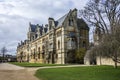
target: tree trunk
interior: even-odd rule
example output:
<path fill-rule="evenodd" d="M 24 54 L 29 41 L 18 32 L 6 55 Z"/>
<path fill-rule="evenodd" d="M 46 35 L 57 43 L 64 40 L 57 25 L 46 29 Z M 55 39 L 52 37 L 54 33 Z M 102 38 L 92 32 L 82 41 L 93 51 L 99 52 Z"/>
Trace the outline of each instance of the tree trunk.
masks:
<path fill-rule="evenodd" d="M 114 69 L 115 68 L 117 68 L 117 61 L 115 61 Z"/>
<path fill-rule="evenodd" d="M 6 61 L 5 60 L 5 55 L 3 51 L 3 61 L 2 62 Z"/>
<path fill-rule="evenodd" d="M 117 68 L 117 53 L 115 53 L 115 63 L 114 68 Z"/>
<path fill-rule="evenodd" d="M 102 65 L 101 59 L 101 55 L 99 56 L 100 60 L 100 65 Z"/>

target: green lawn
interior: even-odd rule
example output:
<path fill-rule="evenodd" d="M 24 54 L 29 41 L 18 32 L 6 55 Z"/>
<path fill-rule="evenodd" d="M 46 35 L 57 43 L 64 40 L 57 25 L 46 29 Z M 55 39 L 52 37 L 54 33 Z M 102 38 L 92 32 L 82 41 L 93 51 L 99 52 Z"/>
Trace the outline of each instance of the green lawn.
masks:
<path fill-rule="evenodd" d="M 40 69 L 36 72 L 35 76 L 36 76 L 41 80 L 120 80 L 120 67 L 118 67 L 118 69 L 113 68 L 113 66 L 87 66 L 83 67 L 78 67 L 66 68 L 62 68 L 46 69 Z"/>
<path fill-rule="evenodd" d="M 63 64 L 46 64 L 34 63 L 22 62 L 23 63 L 17 62 L 10 62 L 10 64 L 12 64 L 24 67 L 38 67 L 51 66 L 66 66 Z"/>

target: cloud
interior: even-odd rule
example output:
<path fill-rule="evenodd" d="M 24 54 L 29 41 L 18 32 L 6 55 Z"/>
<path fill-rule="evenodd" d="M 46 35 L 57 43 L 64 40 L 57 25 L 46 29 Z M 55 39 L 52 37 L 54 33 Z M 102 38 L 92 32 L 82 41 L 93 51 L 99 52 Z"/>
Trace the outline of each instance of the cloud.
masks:
<path fill-rule="evenodd" d="M 9 50 L 9 54 L 10 53 L 12 54 L 16 52 L 17 43 L 27 38 L 27 33 L 29 25 L 29 22 L 31 22 L 35 24 L 47 24 L 48 17 L 52 17 L 56 20 L 65 14 L 71 9 L 75 8 L 80 9 L 82 9 L 88 0 L 56 0 L 0 0 L 0 49 L 2 46 L 6 46 Z"/>

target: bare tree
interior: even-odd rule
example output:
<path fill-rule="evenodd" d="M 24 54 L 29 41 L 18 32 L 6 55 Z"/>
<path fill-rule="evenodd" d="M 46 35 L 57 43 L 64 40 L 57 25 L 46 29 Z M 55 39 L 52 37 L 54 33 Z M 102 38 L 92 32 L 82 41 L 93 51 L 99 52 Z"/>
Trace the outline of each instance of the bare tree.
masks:
<path fill-rule="evenodd" d="M 116 29 L 117 31 L 116 32 L 105 35 L 104 36 L 102 40 L 102 42 L 100 42 L 100 44 L 96 47 L 94 48 L 99 48 L 97 50 L 97 54 L 95 55 L 99 56 L 111 58 L 115 63 L 114 67 L 115 66 L 116 69 L 117 67 L 117 63 L 120 63 L 120 35 L 119 37 L 120 33 L 120 26 L 115 28 L 118 28 Z"/>
<path fill-rule="evenodd" d="M 1 48 L 1 53 L 3 58 L 3 62 L 5 59 L 5 53 L 8 51 L 6 47 L 5 46 Z"/>
<path fill-rule="evenodd" d="M 90 0 L 86 6 L 85 6 L 84 10 L 80 10 L 80 12 L 83 18 L 91 25 L 96 27 L 97 26 L 101 29 L 103 33 L 109 33 L 110 28 L 112 30 L 114 30 L 113 26 L 116 27 L 113 25 L 120 25 L 120 0 Z"/>
<path fill-rule="evenodd" d="M 101 56 L 108 57 L 112 58 L 115 63 L 115 68 L 117 68 L 117 63 L 120 62 L 120 35 L 119 37 L 120 33 L 120 0 L 90 0 L 86 6 L 85 6 L 84 10 L 80 10 L 80 12 L 83 18 L 91 25 L 95 27 L 99 27 L 100 31 L 101 29 L 102 34 L 101 38 L 102 38 L 99 45 L 96 48 L 96 46 L 90 51 L 95 54 L 101 58 Z"/>

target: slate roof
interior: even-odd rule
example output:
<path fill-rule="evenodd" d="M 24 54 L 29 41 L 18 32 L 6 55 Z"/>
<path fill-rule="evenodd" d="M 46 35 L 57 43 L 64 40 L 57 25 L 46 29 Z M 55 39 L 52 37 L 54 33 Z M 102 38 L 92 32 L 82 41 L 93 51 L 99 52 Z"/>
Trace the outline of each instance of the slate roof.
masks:
<path fill-rule="evenodd" d="M 32 32 L 35 32 L 36 29 L 36 25 L 32 24 L 30 24 L 30 28 Z"/>
<path fill-rule="evenodd" d="M 37 27 L 41 28 L 40 29 L 40 33 L 42 36 L 43 29 L 45 33 L 49 30 L 48 29 L 42 26 L 34 25 L 35 24 L 30 24 L 30 28 L 32 32 L 36 32 Z"/>
<path fill-rule="evenodd" d="M 68 14 L 66 14 L 63 16 L 55 22 L 57 28 L 58 27 L 62 26 L 62 24 L 66 18 Z"/>

